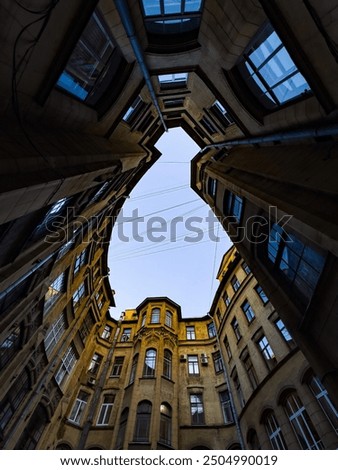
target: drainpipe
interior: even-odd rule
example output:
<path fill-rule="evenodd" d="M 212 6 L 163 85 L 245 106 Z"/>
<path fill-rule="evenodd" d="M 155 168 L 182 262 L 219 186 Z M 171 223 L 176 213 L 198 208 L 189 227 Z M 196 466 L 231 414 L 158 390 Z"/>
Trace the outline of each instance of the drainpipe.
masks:
<path fill-rule="evenodd" d="M 313 128 L 283 131 L 265 135 L 256 136 L 248 138 L 234 139 L 210 144 L 201 149 L 200 153 L 212 148 L 224 148 L 245 145 L 263 144 L 268 143 L 281 142 L 324 137 L 338 136 L 338 125 L 334 124 L 334 125 L 327 126 L 319 128 Z"/>
<path fill-rule="evenodd" d="M 230 404 L 233 417 L 236 429 L 238 439 L 242 450 L 245 450 L 245 445 L 242 433 L 238 416 L 235 406 L 233 398 L 232 389 L 231 389 L 229 376 L 226 368 L 224 359 L 221 346 L 217 329 L 215 328 L 217 342 L 222 362 L 225 381 L 229 395 Z M 207 315 L 214 323 L 214 320 L 208 311 Z"/>
<path fill-rule="evenodd" d="M 115 5 L 118 11 L 123 25 L 134 52 L 137 61 L 140 67 L 142 72 L 151 97 L 154 105 L 157 111 L 163 126 L 166 132 L 169 131 L 164 120 L 157 98 L 151 79 L 147 65 L 146 66 L 144 55 L 138 39 L 136 35 L 132 19 L 127 5 L 125 0 L 115 0 Z"/>

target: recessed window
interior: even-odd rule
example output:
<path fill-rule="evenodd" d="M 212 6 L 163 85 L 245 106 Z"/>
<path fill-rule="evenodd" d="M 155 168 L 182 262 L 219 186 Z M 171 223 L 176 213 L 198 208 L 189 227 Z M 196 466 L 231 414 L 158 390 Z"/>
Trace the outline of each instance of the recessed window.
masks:
<path fill-rule="evenodd" d="M 250 268 L 245 261 L 244 263 L 243 261 L 242 266 L 242 267 L 245 273 L 248 275 L 251 273 L 251 269 Z"/>
<path fill-rule="evenodd" d="M 272 369 L 275 365 L 277 361 L 274 353 L 270 345 L 268 340 L 265 335 L 261 335 L 257 342 L 258 347 L 269 369 Z"/>
<path fill-rule="evenodd" d="M 156 359 L 157 353 L 155 349 L 148 349 L 146 352 L 144 365 L 143 374 L 144 377 L 153 377 L 155 376 L 156 366 Z"/>
<path fill-rule="evenodd" d="M 246 351 L 242 360 L 243 364 L 248 376 L 251 385 L 254 391 L 257 388 L 258 384 L 258 380 L 255 369 L 252 362 L 251 358 L 249 354 L 246 349 Z"/>
<path fill-rule="evenodd" d="M 203 402 L 203 398 L 202 394 L 192 394 L 191 393 L 190 398 L 191 423 L 193 425 L 204 425 L 205 423 L 204 408 Z"/>
<path fill-rule="evenodd" d="M 171 430 L 172 426 L 171 422 L 172 418 L 172 411 L 171 406 L 165 403 L 160 404 L 160 428 L 159 441 L 164 444 L 170 446 L 171 444 L 171 434 L 172 434 Z"/>
<path fill-rule="evenodd" d="M 240 340 L 242 336 L 240 330 L 238 322 L 236 318 L 234 318 L 231 323 L 231 325 L 233 329 L 235 336 L 238 342 Z"/>
<path fill-rule="evenodd" d="M 164 99 L 163 102 L 166 109 L 181 108 L 184 106 L 184 102 L 185 98 L 174 98 L 170 99 Z"/>
<path fill-rule="evenodd" d="M 21 346 L 22 338 L 21 331 L 21 327 L 17 326 L 0 344 L 0 370 L 4 368 L 11 360 L 14 357 Z M 46 341 L 48 336 L 48 332 L 45 341 L 45 349 L 46 347 Z"/>
<path fill-rule="evenodd" d="M 205 116 L 201 118 L 200 123 L 204 128 L 210 135 L 214 135 L 214 134 L 218 133 L 218 131 L 216 127 L 210 119 Z"/>
<path fill-rule="evenodd" d="M 212 338 L 216 336 L 216 330 L 214 322 L 210 322 L 212 323 L 209 323 L 207 327 L 208 333 L 209 338 Z"/>
<path fill-rule="evenodd" d="M 272 225 L 268 239 L 267 248 L 267 258 L 270 263 L 288 283 L 291 288 L 298 294 L 298 299 L 304 303 L 310 300 L 318 282 L 325 263 L 325 255 L 321 250 L 302 242 L 297 236 L 290 232 L 287 233 L 282 227 L 277 224 Z"/>
<path fill-rule="evenodd" d="M 48 329 L 44 342 L 45 349 L 47 356 L 48 356 L 55 347 L 61 338 L 63 334 L 66 330 L 66 325 L 65 316 L 63 312 L 53 323 L 49 329 Z M 1 350 L 1 345 L 0 348 Z"/>
<path fill-rule="evenodd" d="M 280 427 L 274 413 L 271 411 L 265 414 L 265 416 L 263 421 L 264 423 L 267 434 L 268 434 L 271 445 L 274 450 L 288 450 Z"/>
<path fill-rule="evenodd" d="M 243 198 L 235 194 L 230 191 L 226 191 L 224 195 L 223 205 L 223 209 L 224 215 L 228 218 L 233 218 L 235 223 L 240 223 L 242 215 L 243 209 Z"/>
<path fill-rule="evenodd" d="M 212 354 L 215 372 L 218 373 L 222 372 L 223 370 L 223 363 L 220 351 L 218 351 Z"/>
<path fill-rule="evenodd" d="M 171 379 L 172 377 L 172 352 L 167 349 L 164 350 L 163 367 L 163 374 L 166 378 Z"/>
<path fill-rule="evenodd" d="M 322 384 L 318 377 L 311 375 L 307 382 L 310 389 L 313 394 L 317 400 L 324 413 L 335 431 L 338 435 L 338 411 L 335 407 L 330 398 L 327 391 Z"/>
<path fill-rule="evenodd" d="M 225 424 L 229 424 L 233 422 L 233 416 L 230 397 L 228 390 L 220 392 L 219 391 L 219 395 L 222 412 Z"/>
<path fill-rule="evenodd" d="M 217 180 L 213 178 L 209 177 L 208 180 L 207 192 L 210 197 L 214 199 L 215 199 L 217 192 Z"/>
<path fill-rule="evenodd" d="M 224 345 L 227 353 L 228 359 L 229 361 L 232 357 L 232 353 L 231 350 L 227 336 L 225 336 L 224 341 Z"/>
<path fill-rule="evenodd" d="M 79 335 L 84 345 L 96 321 L 91 310 L 90 309 L 84 318 L 82 323 L 79 329 Z"/>
<path fill-rule="evenodd" d="M 137 407 L 137 411 L 135 427 L 134 434 L 134 441 L 139 442 L 148 442 L 149 440 L 150 427 L 152 408 L 152 404 L 146 400 L 139 403 Z"/>
<path fill-rule="evenodd" d="M 223 297 L 224 302 L 227 308 L 230 305 L 231 301 L 231 300 L 228 294 L 226 293 L 228 292 L 224 292 Z"/>
<path fill-rule="evenodd" d="M 253 309 L 248 301 L 246 300 L 241 306 L 242 309 L 248 322 L 249 323 L 250 323 L 255 319 L 255 315 Z"/>
<path fill-rule="evenodd" d="M 281 319 L 277 319 L 275 322 L 275 324 L 278 330 L 284 339 L 290 346 L 294 346 L 294 341 L 286 327 Z"/>
<path fill-rule="evenodd" d="M 71 373 L 76 364 L 77 360 L 76 354 L 73 345 L 70 345 L 61 360 L 61 364 L 55 375 L 56 382 L 60 385 L 64 382 Z"/>
<path fill-rule="evenodd" d="M 103 358 L 104 357 L 97 353 L 94 353 L 94 354 L 91 360 L 88 370 L 89 373 L 93 375 L 97 375 L 98 372 L 103 359 Z"/>
<path fill-rule="evenodd" d="M 148 33 L 159 35 L 172 35 L 182 33 L 187 33 L 198 29 L 200 22 L 202 7 L 202 0 L 141 0 L 145 24 Z"/>
<path fill-rule="evenodd" d="M 97 8 L 92 15 L 75 47 L 66 65 L 57 82 L 57 86 L 66 91 L 80 100 L 93 105 L 100 99 L 110 83 L 112 78 L 117 72 L 120 57 L 120 53 L 117 48 L 106 23 Z"/>
<path fill-rule="evenodd" d="M 82 266 L 86 263 L 87 259 L 87 249 L 84 249 L 76 258 L 74 263 L 73 274 L 74 275 L 76 275 L 80 270 Z"/>
<path fill-rule="evenodd" d="M 105 325 L 104 329 L 101 334 L 101 338 L 107 340 L 109 340 L 111 336 L 112 332 L 112 327 L 109 325 Z"/>
<path fill-rule="evenodd" d="M 264 305 L 268 303 L 269 301 L 269 300 L 265 293 L 260 285 L 256 285 L 255 288 L 255 290 L 260 298 Z"/>
<path fill-rule="evenodd" d="M 195 332 L 195 327 L 193 326 L 187 326 L 186 329 L 186 339 L 189 340 L 194 340 L 196 339 Z"/>
<path fill-rule="evenodd" d="M 234 385 L 239 403 L 242 408 L 245 404 L 245 401 L 241 386 L 241 384 L 239 380 L 238 374 L 236 369 L 234 369 L 232 373 L 232 378 Z"/>
<path fill-rule="evenodd" d="M 82 299 L 85 297 L 86 293 L 86 288 L 84 283 L 82 282 L 78 288 L 75 291 L 72 298 L 73 300 L 73 308 L 76 309 L 78 308 L 80 304 Z"/>
<path fill-rule="evenodd" d="M 116 443 L 116 448 L 120 450 L 123 446 L 126 430 L 129 412 L 129 408 L 124 408 L 121 414 L 120 419 L 118 433 Z"/>
<path fill-rule="evenodd" d="M 158 79 L 160 84 L 160 87 L 162 90 L 186 87 L 188 78 L 188 73 L 182 72 L 184 73 L 180 73 L 166 74 L 158 75 Z"/>
<path fill-rule="evenodd" d="M 138 362 L 138 354 L 136 354 L 133 358 L 132 363 L 130 375 L 129 380 L 129 384 L 133 383 L 135 379 L 136 375 L 136 371 Z"/>
<path fill-rule="evenodd" d="M 64 291 L 65 285 L 65 274 L 64 272 L 59 275 L 59 276 L 55 278 L 51 284 L 49 286 L 46 295 L 45 293 L 44 304 L 44 315 L 47 313 L 56 302 Z"/>
<path fill-rule="evenodd" d="M 225 128 L 235 122 L 229 113 L 221 103 L 217 100 L 216 100 L 210 108 L 210 110 L 213 116 L 219 121 L 221 125 Z"/>
<path fill-rule="evenodd" d="M 144 112 L 146 107 L 146 104 L 139 95 L 137 97 L 124 115 L 123 120 L 131 126 L 133 126 L 136 122 L 136 121 L 140 119 Z"/>
<path fill-rule="evenodd" d="M 239 290 L 240 286 L 241 285 L 239 280 L 238 280 L 237 276 L 234 275 L 231 280 L 231 282 L 230 280 L 233 289 L 235 293 Z"/>
<path fill-rule="evenodd" d="M 311 91 L 307 82 L 296 66 L 277 34 L 273 29 L 271 24 L 267 24 L 254 40 L 249 50 L 243 54 L 243 59 L 239 67 L 240 72 L 249 87 L 255 94 L 255 95 L 266 108 L 271 109 L 278 107 L 302 95 Z"/>
<path fill-rule="evenodd" d="M 199 375 L 199 368 L 198 355 L 188 355 L 188 374 L 191 375 Z"/>
<path fill-rule="evenodd" d="M 118 356 L 120 357 L 116 357 L 114 360 L 113 366 L 111 374 L 112 377 L 119 377 L 121 374 L 123 366 L 124 360 L 124 356 Z"/>
<path fill-rule="evenodd" d="M 151 323 L 160 323 L 160 309 L 158 308 L 153 308 L 151 312 Z"/>
<path fill-rule="evenodd" d="M 77 424 L 81 424 L 81 419 L 84 413 L 85 408 L 87 404 L 89 398 L 89 394 L 83 391 L 80 391 L 79 394 L 76 399 L 69 417 L 69 421 L 71 421 Z"/>
<path fill-rule="evenodd" d="M 167 327 L 172 327 L 173 313 L 167 310 L 166 309 L 165 316 L 165 325 L 169 326 Z"/>
<path fill-rule="evenodd" d="M 109 423 L 112 411 L 115 398 L 115 395 L 112 394 L 108 394 L 104 396 L 103 404 L 102 402 L 101 406 L 96 424 L 99 426 L 108 425 Z"/>
<path fill-rule="evenodd" d="M 124 342 L 130 341 L 131 337 L 132 328 L 123 328 L 121 337 L 121 341 Z"/>

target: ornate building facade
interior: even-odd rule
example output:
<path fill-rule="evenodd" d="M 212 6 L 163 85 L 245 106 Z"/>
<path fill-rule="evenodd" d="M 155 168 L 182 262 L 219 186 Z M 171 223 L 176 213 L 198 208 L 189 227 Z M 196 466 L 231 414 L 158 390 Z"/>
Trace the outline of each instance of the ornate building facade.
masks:
<path fill-rule="evenodd" d="M 337 127 L 337 6 L 331 2 L 303 1 L 272 0 L 151 2 L 147 0 L 52 1 L 38 7 L 35 1 L 0 1 L 1 58 L 0 233 L 0 436 L 2 448 L 129 448 L 167 446 L 175 448 L 248 446 L 252 448 L 284 445 L 288 448 L 334 448 L 334 417 L 338 401 L 337 304 Z M 108 279 L 107 252 L 114 221 L 131 190 L 160 155 L 154 144 L 166 129 L 181 126 L 202 149 L 192 162 L 191 186 L 215 211 L 253 274 L 247 288 L 234 293 L 232 306 L 224 304 L 223 294 L 215 299 L 211 312 L 216 336 L 210 336 L 211 318 L 184 320 L 177 305 L 168 299 L 149 299 L 118 322 L 107 314 L 115 299 Z M 271 383 L 271 397 L 265 405 L 259 398 L 267 383 Z M 281 384 L 287 369 L 296 371 L 285 391 Z M 276 306 L 278 317 L 271 304 L 257 305 L 260 292 Z M 251 307 L 256 317 L 246 325 L 237 312 L 252 316 Z M 217 362 L 217 354 L 227 356 L 226 338 L 233 357 Z M 310 433 L 306 438 L 297 427 L 306 422 Z M 188 327 L 195 327 L 196 339 L 186 337 Z M 159 309 L 159 322 L 152 321 L 152 309 Z M 227 275 L 220 273 L 227 293 Z M 226 403 L 231 402 L 231 423 Z M 147 430 L 149 442 L 141 439 Z M 173 376 L 167 377 L 170 363 Z"/>

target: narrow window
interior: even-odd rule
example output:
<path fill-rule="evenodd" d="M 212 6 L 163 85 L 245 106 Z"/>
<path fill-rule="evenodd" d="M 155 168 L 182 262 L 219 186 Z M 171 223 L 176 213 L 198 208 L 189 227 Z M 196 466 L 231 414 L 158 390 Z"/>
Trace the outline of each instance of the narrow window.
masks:
<path fill-rule="evenodd" d="M 129 412 L 129 408 L 125 408 L 122 412 L 120 418 L 118 434 L 116 444 L 116 448 L 118 449 L 122 449 L 123 447 L 126 430 Z"/>
<path fill-rule="evenodd" d="M 151 403 L 148 401 L 143 401 L 138 404 L 137 411 L 135 428 L 134 435 L 134 442 L 148 442 L 149 440 L 150 427 L 152 407 Z"/>
<path fill-rule="evenodd" d="M 212 321 L 211 323 L 209 323 L 207 327 L 208 333 L 209 338 L 212 338 L 216 336 L 216 332 L 215 325 Z"/>
<path fill-rule="evenodd" d="M 112 377 L 119 377 L 121 374 L 123 366 L 124 360 L 124 356 L 119 356 L 114 359 L 114 361 L 113 366 L 111 374 Z"/>
<path fill-rule="evenodd" d="M 232 353 L 231 350 L 227 336 L 225 336 L 224 341 L 224 345 L 227 353 L 228 359 L 229 361 L 232 357 Z"/>
<path fill-rule="evenodd" d="M 111 336 L 112 332 L 112 327 L 109 325 L 105 325 L 103 332 L 101 334 L 101 338 L 107 340 L 109 340 Z"/>
<path fill-rule="evenodd" d="M 241 308 L 243 311 L 248 322 L 249 323 L 250 323 L 255 319 L 255 315 L 253 310 L 249 302 L 246 300 L 241 306 Z"/>
<path fill-rule="evenodd" d="M 71 421 L 77 424 L 81 424 L 80 423 L 89 398 L 89 394 L 83 391 L 80 391 L 76 399 L 69 417 L 69 421 Z"/>
<path fill-rule="evenodd" d="M 248 352 L 247 351 L 242 360 L 243 364 L 248 376 L 251 385 L 254 391 L 256 389 L 258 385 L 258 381 L 255 369 L 254 368 L 251 358 Z"/>
<path fill-rule="evenodd" d="M 236 318 L 234 318 L 231 323 L 231 325 L 232 327 L 237 340 L 238 341 L 240 340 L 242 336 L 240 330 L 238 322 Z"/>
<path fill-rule="evenodd" d="M 160 323 L 160 309 L 158 308 L 153 308 L 151 314 L 151 323 Z"/>
<path fill-rule="evenodd" d="M 204 425 L 205 423 L 204 408 L 203 402 L 203 398 L 202 394 L 199 394 L 195 393 L 197 394 L 191 394 L 190 397 L 191 424 L 194 425 Z"/>
<path fill-rule="evenodd" d="M 223 209 L 224 215 L 228 217 L 229 218 L 233 218 L 235 223 L 240 223 L 241 221 L 243 209 L 243 198 L 229 191 L 226 191 L 224 195 L 223 205 Z"/>
<path fill-rule="evenodd" d="M 194 340 L 196 339 L 195 334 L 195 330 L 194 326 L 187 326 L 186 329 L 186 339 L 189 340 Z"/>
<path fill-rule="evenodd" d="M 310 389 L 314 396 L 317 400 L 324 413 L 335 431 L 338 435 L 338 412 L 331 400 L 326 389 L 324 387 L 318 378 L 312 374 L 307 383 Z"/>
<path fill-rule="evenodd" d="M 171 445 L 172 423 L 172 411 L 171 406 L 165 403 L 160 404 L 160 430 L 159 441 L 164 444 L 169 446 Z"/>
<path fill-rule="evenodd" d="M 171 379 L 172 377 L 172 352 L 167 349 L 164 350 L 163 367 L 163 374 L 166 378 Z"/>
<path fill-rule="evenodd" d="M 93 375 L 97 375 L 98 372 L 103 359 L 103 356 L 95 352 L 91 360 L 88 370 L 89 373 Z"/>
<path fill-rule="evenodd" d="M 240 282 L 236 276 L 233 276 L 230 282 L 231 282 L 232 287 L 235 293 L 239 290 L 241 284 L 240 283 Z"/>
<path fill-rule="evenodd" d="M 48 330 L 44 341 L 45 350 L 47 355 L 48 356 L 55 347 L 61 338 L 63 334 L 66 330 L 66 325 L 65 316 L 63 312 L 54 322 Z"/>
<path fill-rule="evenodd" d="M 189 375 L 199 375 L 199 368 L 198 355 L 188 355 L 188 371 Z"/>
<path fill-rule="evenodd" d="M 108 394 L 104 396 L 104 400 L 101 406 L 98 417 L 97 421 L 97 425 L 108 425 L 109 423 L 112 411 L 115 398 L 115 395 L 111 394 Z"/>
<path fill-rule="evenodd" d="M 148 349 L 146 352 L 143 372 L 143 376 L 146 377 L 153 377 L 155 376 L 156 364 L 156 356 L 157 354 L 155 349 Z"/>
<path fill-rule="evenodd" d="M 264 422 L 265 428 L 269 438 L 271 445 L 274 450 L 288 450 L 280 427 L 274 413 L 271 411 L 265 415 Z"/>
<path fill-rule="evenodd" d="M 262 288 L 260 285 L 256 285 L 255 288 L 256 293 L 257 293 L 264 305 L 268 303 L 269 301 L 268 297 L 267 297 Z"/>
<path fill-rule="evenodd" d="M 131 370 L 129 381 L 129 384 L 133 383 L 135 379 L 137 366 L 138 360 L 138 354 L 136 354 L 133 358 Z"/>
<path fill-rule="evenodd" d="M 71 344 L 67 350 L 67 351 L 61 360 L 61 364 L 55 375 L 56 382 L 60 385 L 64 382 L 71 373 L 73 369 L 75 366 L 77 360 L 74 348 Z"/>
<path fill-rule="evenodd" d="M 219 350 L 216 352 L 212 354 L 213 359 L 214 367 L 216 373 L 219 373 L 223 371 L 223 363 L 222 358 Z"/>
<path fill-rule="evenodd" d="M 258 339 L 257 344 L 259 349 L 262 355 L 262 356 L 270 370 L 273 369 L 277 362 L 275 355 L 270 345 L 268 340 L 265 335 L 263 335 Z"/>
<path fill-rule="evenodd" d="M 226 391 L 219 392 L 220 404 L 221 406 L 224 423 L 227 424 L 233 423 L 233 415 L 229 393 L 226 389 Z"/>
<path fill-rule="evenodd" d="M 63 272 L 56 278 L 54 280 L 50 285 L 48 288 L 46 295 L 45 293 L 44 304 L 44 315 L 47 313 L 60 297 L 63 292 L 64 292 L 65 282 L 65 273 Z"/>
<path fill-rule="evenodd" d="M 167 327 L 172 327 L 172 323 L 173 315 L 170 311 L 166 310 L 165 317 L 165 325 L 169 326 Z"/>

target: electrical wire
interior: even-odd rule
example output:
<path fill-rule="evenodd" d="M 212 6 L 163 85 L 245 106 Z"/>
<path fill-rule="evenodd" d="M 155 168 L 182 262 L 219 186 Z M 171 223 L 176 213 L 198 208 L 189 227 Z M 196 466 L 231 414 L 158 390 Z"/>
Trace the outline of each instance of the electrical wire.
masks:
<path fill-rule="evenodd" d="M 131 195 L 131 200 L 133 201 L 145 199 L 164 194 L 166 194 L 182 190 L 189 187 L 189 185 L 187 184 L 179 186 L 168 188 L 164 188 L 160 190 L 153 192 L 140 195 L 141 196 L 133 197 Z"/>

